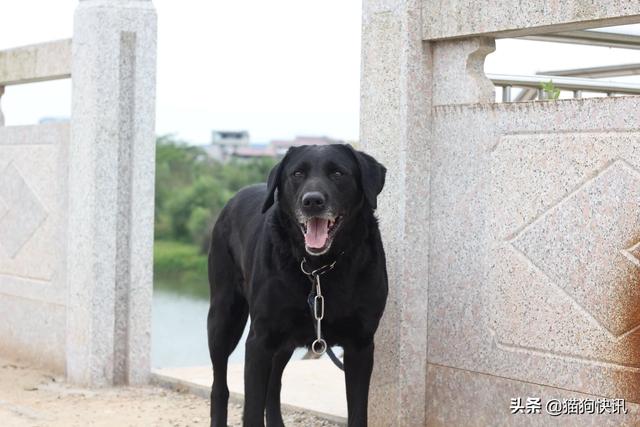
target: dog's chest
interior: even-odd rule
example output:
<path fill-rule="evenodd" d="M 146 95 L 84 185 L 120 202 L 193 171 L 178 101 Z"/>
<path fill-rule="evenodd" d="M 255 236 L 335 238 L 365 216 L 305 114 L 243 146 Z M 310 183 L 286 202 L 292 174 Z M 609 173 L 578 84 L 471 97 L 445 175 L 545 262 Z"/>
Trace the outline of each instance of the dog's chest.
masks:
<path fill-rule="evenodd" d="M 326 286 L 322 293 L 324 301 L 324 310 L 321 322 L 322 337 L 330 344 L 342 344 L 360 334 L 362 322 L 359 306 L 352 293 Z M 287 310 L 287 314 L 281 313 L 289 318 L 287 331 L 283 331 L 287 337 L 287 341 L 293 342 L 297 346 L 307 346 L 316 338 L 316 321 L 313 316 L 311 308 L 308 303 L 309 294 L 303 304 L 301 300 L 297 310 Z"/>

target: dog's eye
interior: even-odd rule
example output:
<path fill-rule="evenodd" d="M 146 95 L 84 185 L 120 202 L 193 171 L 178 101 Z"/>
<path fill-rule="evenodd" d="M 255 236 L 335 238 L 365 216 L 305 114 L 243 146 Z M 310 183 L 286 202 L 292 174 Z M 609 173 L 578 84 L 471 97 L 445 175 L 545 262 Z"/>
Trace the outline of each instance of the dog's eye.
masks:
<path fill-rule="evenodd" d="M 304 177 L 304 172 L 300 170 L 295 170 L 292 175 L 296 178 L 300 178 Z"/>
<path fill-rule="evenodd" d="M 337 178 L 342 177 L 344 174 L 340 171 L 336 171 L 338 170 L 331 172 L 331 176 Z"/>

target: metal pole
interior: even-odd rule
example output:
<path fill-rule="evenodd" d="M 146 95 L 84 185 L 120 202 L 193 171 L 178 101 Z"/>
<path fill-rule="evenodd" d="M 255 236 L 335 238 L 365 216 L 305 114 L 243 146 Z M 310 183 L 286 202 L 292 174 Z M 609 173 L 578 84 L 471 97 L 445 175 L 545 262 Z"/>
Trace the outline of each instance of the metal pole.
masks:
<path fill-rule="evenodd" d="M 502 89 L 502 102 L 511 102 L 511 86 L 507 85 L 509 86 L 503 86 Z"/>
<path fill-rule="evenodd" d="M 1 103 L 0 105 L 0 127 L 4 126 L 4 116 L 2 110 Z M 5 89 L 4 86 L 0 86 L 0 102 L 3 94 Z"/>
<path fill-rule="evenodd" d="M 586 78 L 564 77 L 540 75 L 530 76 L 487 74 L 487 77 L 497 86 L 501 86 L 524 87 L 534 89 L 540 89 L 542 84 L 547 83 L 552 80 L 555 88 L 568 91 L 580 90 L 592 92 L 599 92 L 617 94 L 632 94 L 636 95 L 640 94 L 640 84 L 627 82 L 611 81 Z"/>

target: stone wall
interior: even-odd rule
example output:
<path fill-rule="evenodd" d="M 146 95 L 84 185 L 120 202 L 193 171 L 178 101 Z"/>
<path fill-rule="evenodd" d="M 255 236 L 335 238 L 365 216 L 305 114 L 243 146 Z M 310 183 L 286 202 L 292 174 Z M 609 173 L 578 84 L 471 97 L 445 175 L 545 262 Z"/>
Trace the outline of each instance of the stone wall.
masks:
<path fill-rule="evenodd" d="M 68 123 L 59 123 L 34 126 L 0 127 L 0 311 L 2 318 L 0 325 L 0 352 L 32 361 L 39 365 L 58 371 L 64 370 L 66 307 L 66 270 L 64 264 L 67 207 L 66 202 L 69 131 Z"/>
<path fill-rule="evenodd" d="M 76 10 L 73 40 L 50 42 L 0 52 L 0 97 L 5 86 L 72 77 L 73 102 L 70 122 L 20 127 L 4 127 L 3 115 L 0 110 L 0 314 L 0 353 L 66 373 L 69 380 L 86 385 L 104 385 L 147 382 L 150 371 L 150 350 L 155 139 L 156 14 L 150 0 L 81 0 Z"/>
<path fill-rule="evenodd" d="M 361 139 L 364 146 L 390 168 L 378 210 L 389 263 L 390 287 L 389 304 L 376 339 L 376 362 L 370 397 L 370 424 L 379 426 L 565 424 L 633 425 L 639 423 L 640 347 L 639 283 L 640 279 L 640 162 L 640 97 L 630 97 L 494 104 L 493 86 L 483 73 L 484 57 L 494 49 L 494 38 L 510 34 L 521 35 L 640 21 L 640 9 L 627 2 L 562 2 L 562 10 L 554 14 L 556 2 L 526 2 L 524 12 L 520 3 L 475 2 L 472 8 L 453 2 L 380 0 L 364 2 L 361 110 Z M 597 397 L 625 398 L 630 415 L 604 416 L 519 418 L 509 413 L 510 398 L 537 396 L 543 398 Z"/>
<path fill-rule="evenodd" d="M 621 97 L 549 102 L 435 107 L 433 118 L 430 271 L 428 293 L 428 362 L 434 365 L 555 387 L 555 394 L 564 397 L 570 390 L 640 403 L 640 318 L 638 314 L 640 273 L 637 249 L 640 232 L 640 121 L 625 114 L 640 107 L 639 97 Z M 505 416 L 509 416 L 507 399 L 494 404 Z M 428 403 L 440 399 L 437 387 L 425 397 Z"/>

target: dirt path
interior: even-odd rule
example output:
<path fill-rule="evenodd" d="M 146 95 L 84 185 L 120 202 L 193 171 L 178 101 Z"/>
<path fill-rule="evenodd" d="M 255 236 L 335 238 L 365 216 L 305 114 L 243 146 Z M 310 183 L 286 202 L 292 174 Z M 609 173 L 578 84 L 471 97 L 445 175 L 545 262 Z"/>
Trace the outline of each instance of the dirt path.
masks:
<path fill-rule="evenodd" d="M 67 384 L 60 378 L 54 377 L 44 372 L 26 367 L 0 358 L 0 425 L 7 427 L 35 426 L 42 427 L 100 426 L 111 427 L 140 426 L 169 426 L 176 427 L 208 425 L 209 401 L 186 393 L 176 392 L 152 386 L 97 389 L 84 389 Z M 302 413 L 287 411 L 283 415 L 286 426 L 335 426 L 331 423 Z M 229 426 L 241 426 L 241 405 L 229 404 Z"/>

